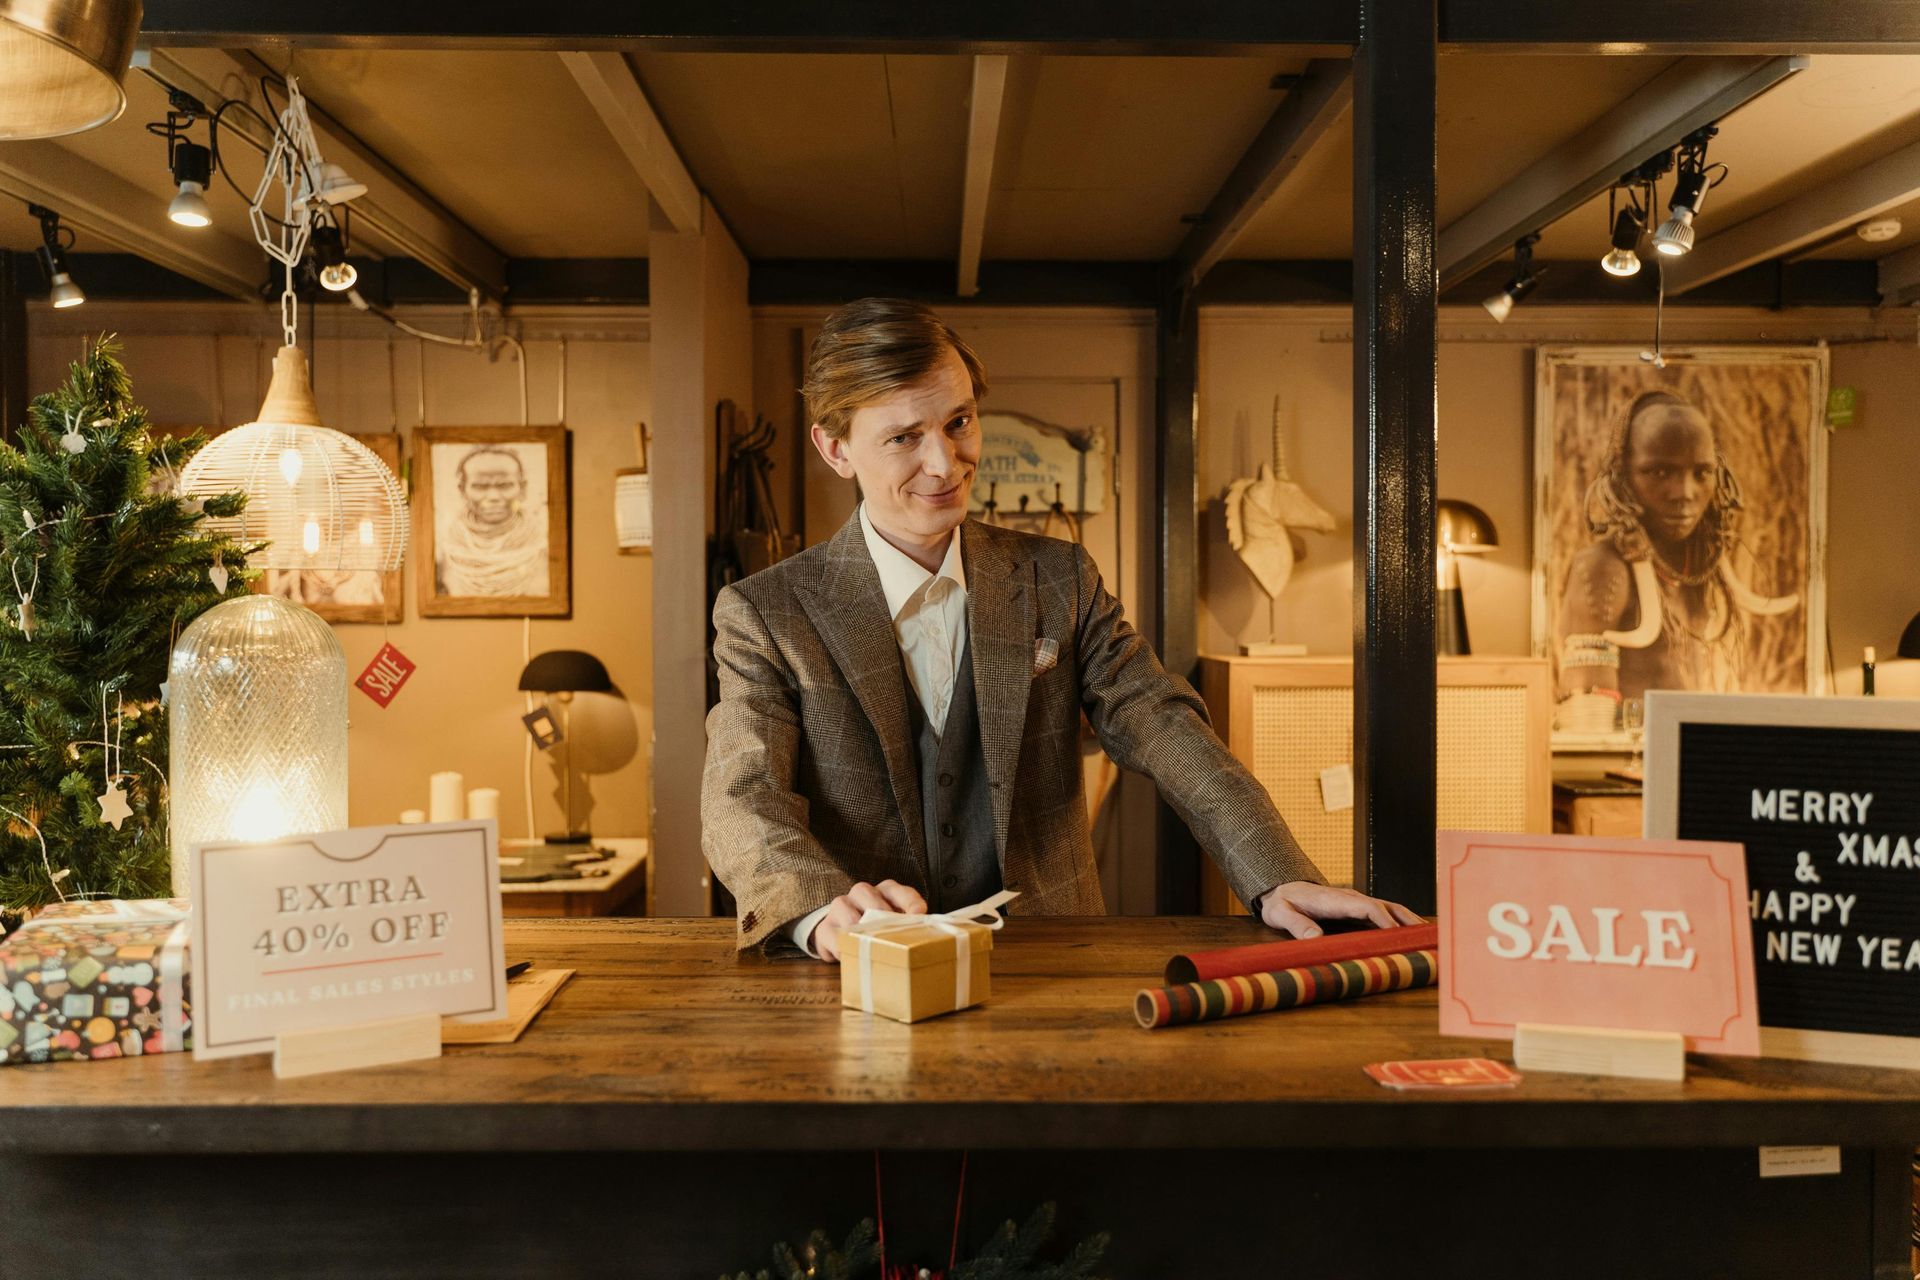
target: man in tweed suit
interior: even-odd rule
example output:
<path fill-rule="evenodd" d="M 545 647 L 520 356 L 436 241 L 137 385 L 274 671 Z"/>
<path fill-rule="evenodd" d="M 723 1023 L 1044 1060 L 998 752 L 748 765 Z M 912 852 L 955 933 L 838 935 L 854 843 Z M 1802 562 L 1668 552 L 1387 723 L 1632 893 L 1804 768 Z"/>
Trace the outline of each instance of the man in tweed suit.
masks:
<path fill-rule="evenodd" d="M 955 910 L 1002 888 L 1019 891 L 1015 914 L 1101 914 L 1104 910 L 1085 808 L 1078 744 L 1082 711 L 1116 763 L 1151 776 L 1234 887 L 1268 925 L 1308 937 L 1322 918 L 1364 919 L 1380 926 L 1420 921 L 1403 907 L 1321 883 L 1263 789 L 1210 731 L 1204 706 L 1186 682 L 1166 672 L 1123 616 L 1085 551 L 1074 544 L 970 522 L 966 515 L 982 442 L 975 415 L 986 382 L 977 357 L 948 325 L 920 304 L 868 298 L 833 313 L 810 352 L 805 391 L 815 447 L 840 476 L 859 481 L 862 507 L 832 539 L 723 590 L 714 609 L 721 700 L 710 714 L 702 804 L 704 852 L 739 904 L 738 946 L 795 947 L 837 961 L 841 932 L 869 908 Z"/>

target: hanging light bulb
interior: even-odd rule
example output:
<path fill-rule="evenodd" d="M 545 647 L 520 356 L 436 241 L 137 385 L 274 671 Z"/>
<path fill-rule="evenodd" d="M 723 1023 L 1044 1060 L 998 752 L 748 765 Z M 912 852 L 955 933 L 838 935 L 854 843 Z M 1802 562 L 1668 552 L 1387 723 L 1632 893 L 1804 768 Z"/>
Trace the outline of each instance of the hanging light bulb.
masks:
<path fill-rule="evenodd" d="M 280 451 L 278 457 L 278 467 L 281 475 L 288 485 L 297 485 L 303 470 L 303 461 L 298 447 L 288 446 Z"/>
<path fill-rule="evenodd" d="M 321 531 L 319 521 L 315 518 L 309 515 L 304 522 L 302 532 L 302 544 L 304 552 L 310 556 L 316 555 L 319 551 L 321 543 Z"/>
<path fill-rule="evenodd" d="M 363 517 L 359 523 L 358 534 L 359 540 L 362 546 L 373 546 L 376 535 L 374 523 L 371 518 Z"/>
<path fill-rule="evenodd" d="M 1600 259 L 1603 270 L 1616 277 L 1627 277 L 1638 273 L 1642 265 L 1636 251 L 1639 240 L 1644 230 L 1644 225 L 1638 212 L 1630 207 L 1619 210 L 1615 220 L 1610 251 Z"/>
<path fill-rule="evenodd" d="M 1669 216 L 1652 235 L 1656 250 L 1668 256 L 1682 256 L 1690 251 L 1695 241 L 1695 222 L 1708 188 L 1725 179 L 1725 165 L 1712 166 L 1720 171 L 1720 177 L 1710 182 L 1705 159 L 1709 140 L 1718 133 L 1710 124 L 1688 136 L 1678 148 L 1676 181 L 1669 203 Z"/>
<path fill-rule="evenodd" d="M 1532 248 L 1539 238 L 1539 232 L 1524 236 L 1515 242 L 1515 257 L 1514 272 L 1503 288 L 1483 301 L 1482 306 L 1496 322 L 1504 323 L 1514 305 L 1529 295 L 1537 287 L 1538 277 L 1532 266 Z"/>
<path fill-rule="evenodd" d="M 211 175 L 211 152 L 207 147 L 189 142 L 180 142 L 175 147 L 170 170 L 179 189 L 169 205 L 168 213 L 171 221 L 182 226 L 201 228 L 210 225 L 212 220 L 205 194 Z"/>
<path fill-rule="evenodd" d="M 49 302 L 59 310 L 81 305 L 87 297 L 70 274 L 66 250 L 72 244 L 72 229 L 61 225 L 59 213 L 38 204 L 28 204 L 28 213 L 40 220 L 43 243 L 35 253 L 49 286 Z M 64 243 L 61 238 L 63 231 L 67 238 Z"/>
<path fill-rule="evenodd" d="M 347 260 L 344 237 L 339 226 L 316 220 L 312 230 L 310 243 L 315 260 L 320 266 L 318 277 L 324 287 L 335 292 L 343 292 L 352 288 L 357 282 L 357 269 Z"/>

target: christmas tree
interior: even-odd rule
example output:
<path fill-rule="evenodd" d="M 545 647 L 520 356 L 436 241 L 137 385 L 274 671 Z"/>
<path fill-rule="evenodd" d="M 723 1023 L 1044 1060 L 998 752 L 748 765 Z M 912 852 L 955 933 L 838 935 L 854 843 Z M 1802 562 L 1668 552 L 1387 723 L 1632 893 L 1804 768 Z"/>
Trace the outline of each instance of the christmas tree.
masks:
<path fill-rule="evenodd" d="M 195 532 L 202 514 L 236 514 L 246 499 L 237 493 L 193 503 L 174 496 L 179 470 L 206 439 L 203 435 L 169 439 L 151 434 L 111 339 L 101 338 L 72 366 L 65 386 L 34 401 L 16 443 L 0 445 L 0 676 L 0 915 L 11 917 L 64 898 L 136 898 L 168 895 L 170 858 L 167 815 L 168 739 L 164 694 L 171 641 L 195 616 L 230 595 L 245 594 L 245 547 Z"/>

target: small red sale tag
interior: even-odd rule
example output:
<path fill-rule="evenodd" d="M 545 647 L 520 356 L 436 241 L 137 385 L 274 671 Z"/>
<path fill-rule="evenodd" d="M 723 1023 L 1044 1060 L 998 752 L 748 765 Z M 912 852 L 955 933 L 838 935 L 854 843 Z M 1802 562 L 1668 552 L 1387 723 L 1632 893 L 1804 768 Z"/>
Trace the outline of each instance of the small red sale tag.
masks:
<path fill-rule="evenodd" d="M 355 685 L 382 708 L 387 707 L 414 671 L 416 666 L 391 643 L 386 643 L 356 680 Z"/>

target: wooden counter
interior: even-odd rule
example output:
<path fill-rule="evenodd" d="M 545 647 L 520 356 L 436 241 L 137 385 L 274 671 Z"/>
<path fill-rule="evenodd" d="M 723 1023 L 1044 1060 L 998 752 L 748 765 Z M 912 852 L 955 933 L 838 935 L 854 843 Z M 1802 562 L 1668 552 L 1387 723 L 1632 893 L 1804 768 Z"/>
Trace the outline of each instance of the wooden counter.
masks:
<path fill-rule="evenodd" d="M 139 1179 L 142 1199 L 172 1185 L 187 1221 L 201 1198 L 263 1196 L 278 1176 L 313 1189 L 335 1168 L 342 1188 L 313 1200 L 335 1221 L 368 1177 L 368 1156 L 409 1154 L 440 1183 L 523 1194 L 560 1169 L 576 1196 L 586 1169 L 650 1169 L 659 1210 L 713 1201 L 696 1188 L 724 1171 L 735 1210 L 758 1202 L 738 1190 L 744 1167 L 775 1183 L 790 1169 L 835 1170 L 848 1210 L 740 1236 L 750 1244 L 685 1275 L 756 1263 L 776 1234 L 824 1224 L 837 1233 L 870 1209 L 871 1151 L 983 1153 L 975 1168 L 1000 1166 L 1014 1182 L 1052 1168 L 1059 1195 L 1114 1179 L 1137 1190 L 1181 1168 L 1281 1170 L 1270 1152 L 1311 1153 L 1326 1171 L 1434 1165 L 1441 1148 L 1491 1195 L 1503 1168 L 1540 1194 L 1542 1170 L 1568 1167 L 1562 1187 L 1613 1186 L 1630 1169 L 1638 1197 L 1668 1184 L 1710 1231 L 1751 1216 L 1763 1254 L 1789 1258 L 1773 1235 L 1816 1209 L 1788 1207 L 1809 1193 L 1843 1219 L 1859 1269 L 1821 1274 L 1893 1275 L 1870 1268 L 1904 1252 L 1904 1221 L 1888 1222 L 1909 1183 L 1906 1151 L 1920 1138 L 1920 1074 L 1765 1060 L 1694 1057 L 1683 1085 L 1533 1074 L 1514 1092 L 1440 1097 L 1386 1091 L 1363 1074 L 1363 1063 L 1404 1057 L 1510 1056 L 1507 1044 L 1439 1038 L 1432 990 L 1151 1032 L 1134 1024 L 1129 1001 L 1176 950 L 1230 945 L 1269 936 L 1248 919 L 1012 920 L 997 940 L 989 1005 L 910 1027 L 839 1009 L 837 969 L 809 961 L 736 960 L 725 920 L 509 920 L 508 955 L 579 970 L 517 1045 L 449 1049 L 442 1060 L 349 1074 L 277 1082 L 263 1057 L 196 1065 L 189 1055 L 0 1069 L 0 1177 L 32 1189 L 0 1214 L 48 1213 L 110 1166 Z M 1757 1145 L 1834 1144 L 1848 1149 L 1842 1178 L 1753 1179 Z M 1723 1218 L 1701 1176 L 1727 1181 Z M 24 1224 L 0 1220 L 1 1239 L 22 1240 Z M 941 1195 L 951 1195 L 951 1169 L 939 1165 Z M 608 1166 L 594 1156 L 648 1152 Z"/>

